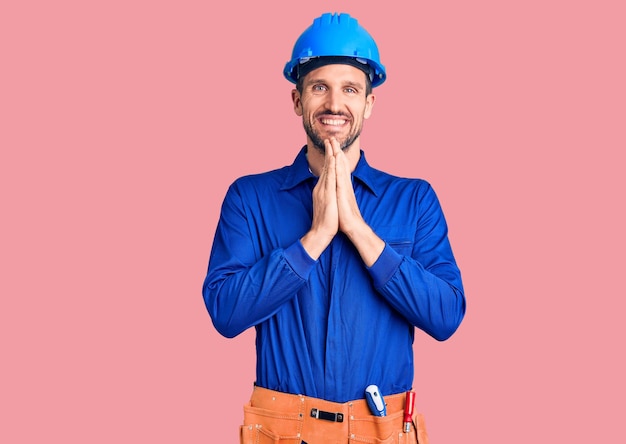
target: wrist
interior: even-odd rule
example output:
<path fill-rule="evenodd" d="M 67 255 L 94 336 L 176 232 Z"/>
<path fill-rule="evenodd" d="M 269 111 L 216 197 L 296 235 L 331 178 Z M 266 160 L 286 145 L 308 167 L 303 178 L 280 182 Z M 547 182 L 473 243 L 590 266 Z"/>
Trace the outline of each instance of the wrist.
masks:
<path fill-rule="evenodd" d="M 345 232 L 346 235 L 352 243 L 357 249 L 363 261 L 367 267 L 371 267 L 376 261 L 384 249 L 385 243 L 368 225 L 364 223 L 364 226 L 349 232 Z"/>
<path fill-rule="evenodd" d="M 319 232 L 311 230 L 304 235 L 300 240 L 303 247 L 310 257 L 316 260 L 320 257 L 323 252 L 328 246 L 332 240 L 334 236 L 330 236 Z"/>

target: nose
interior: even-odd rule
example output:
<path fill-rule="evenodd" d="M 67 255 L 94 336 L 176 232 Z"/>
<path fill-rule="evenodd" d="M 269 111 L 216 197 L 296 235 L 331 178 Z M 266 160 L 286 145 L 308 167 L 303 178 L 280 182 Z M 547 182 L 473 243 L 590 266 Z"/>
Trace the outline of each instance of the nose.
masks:
<path fill-rule="evenodd" d="M 327 107 L 330 112 L 335 113 L 339 113 L 341 110 L 341 91 L 335 89 L 328 92 L 327 97 Z"/>

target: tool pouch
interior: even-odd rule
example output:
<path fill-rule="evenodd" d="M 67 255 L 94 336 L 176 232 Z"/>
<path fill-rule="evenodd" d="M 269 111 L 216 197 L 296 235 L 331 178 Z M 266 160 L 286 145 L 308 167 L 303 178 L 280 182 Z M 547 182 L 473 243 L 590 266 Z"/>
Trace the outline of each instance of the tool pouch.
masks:
<path fill-rule="evenodd" d="M 270 411 L 253 407 L 248 404 L 244 407 L 244 424 L 240 428 L 240 444 L 301 444 L 302 418 L 297 414 L 292 415 Z M 409 433 L 404 433 L 399 426 L 401 421 L 398 414 L 384 417 L 370 417 L 365 420 L 354 419 L 355 433 L 343 438 L 347 444 L 371 443 L 382 444 L 429 444 L 424 418 L 422 414 L 417 413 L 413 415 L 413 426 Z M 322 444 L 326 442 L 339 442 L 340 437 L 332 437 L 327 432 L 318 438 L 319 443 L 312 441 L 309 437 L 307 440 L 310 444 Z"/>
<path fill-rule="evenodd" d="M 292 414 L 283 412 L 279 412 L 253 407 L 249 403 L 244 406 L 244 424 L 240 428 L 240 440 L 241 444 L 301 444 L 301 439 L 300 434 L 302 418 L 298 412 Z"/>
<path fill-rule="evenodd" d="M 352 423 L 350 428 L 351 432 L 347 444 L 367 443 L 384 444 L 428 444 L 428 437 L 425 426 L 423 414 L 415 413 L 412 418 L 413 425 L 408 433 L 404 433 L 403 428 L 403 413 L 402 411 L 382 417 L 373 416 L 359 417 L 353 417 L 351 420 Z"/>
<path fill-rule="evenodd" d="M 423 415 L 419 413 L 415 413 L 412 418 L 413 422 L 413 428 L 412 432 L 416 434 L 416 442 L 420 444 L 429 444 L 429 442 L 424 419 Z"/>

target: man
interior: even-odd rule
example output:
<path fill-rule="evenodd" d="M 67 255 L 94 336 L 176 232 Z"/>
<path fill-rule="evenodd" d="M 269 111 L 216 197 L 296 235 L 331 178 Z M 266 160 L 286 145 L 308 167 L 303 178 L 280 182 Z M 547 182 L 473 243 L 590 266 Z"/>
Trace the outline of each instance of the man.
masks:
<path fill-rule="evenodd" d="M 237 179 L 228 190 L 222 208 L 203 288 L 204 299 L 217 331 L 230 338 L 254 326 L 257 334 L 257 378 L 250 403 L 244 407 L 244 425 L 241 430 L 241 442 L 287 442 L 315 444 L 359 442 L 427 442 L 422 416 L 410 413 L 404 429 L 405 400 L 412 387 L 414 371 L 412 348 L 415 326 L 440 341 L 453 335 L 465 314 L 465 301 L 460 274 L 449 245 L 446 222 L 434 191 L 424 180 L 394 177 L 369 166 L 359 143 L 364 120 L 371 116 L 376 97 L 371 90 L 385 81 L 386 75 L 374 39 L 348 14 L 324 14 L 302 33 L 284 70 L 286 78 L 297 85 L 291 94 L 295 113 L 302 118 L 307 142 L 291 166 Z M 365 400 L 365 388 L 374 384 L 386 403 L 386 417 L 375 417 Z"/>

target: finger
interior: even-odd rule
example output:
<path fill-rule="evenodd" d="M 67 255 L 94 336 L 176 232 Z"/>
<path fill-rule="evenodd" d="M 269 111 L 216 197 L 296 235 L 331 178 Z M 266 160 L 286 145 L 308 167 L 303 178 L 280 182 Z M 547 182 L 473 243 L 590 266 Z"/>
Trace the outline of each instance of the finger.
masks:
<path fill-rule="evenodd" d="M 326 183 L 329 190 L 330 191 L 334 192 L 336 187 L 336 174 L 337 174 L 336 170 L 337 164 L 336 160 L 334 156 L 330 155 L 327 159 Z"/>
<path fill-rule="evenodd" d="M 325 149 L 325 160 L 324 169 L 326 173 L 325 181 L 326 181 L 328 186 L 334 185 L 335 181 L 335 176 L 336 160 L 334 156 L 334 152 L 332 144 L 329 139 L 324 139 Z"/>
<path fill-rule="evenodd" d="M 332 154 L 336 156 L 338 153 L 342 152 L 341 148 L 339 143 L 335 137 L 331 137 L 329 140 L 332 148 Z"/>
<path fill-rule="evenodd" d="M 349 177 L 350 175 L 348 162 L 347 158 L 341 148 L 339 143 L 337 139 L 333 137 L 327 140 L 329 142 L 326 146 L 326 152 L 328 153 L 330 147 L 334 156 L 335 166 L 335 172 L 337 176 L 337 180 L 347 180 L 344 176 L 348 176 L 348 181 L 350 181 Z"/>
<path fill-rule="evenodd" d="M 325 158 L 328 159 L 328 158 L 333 156 L 334 154 L 334 150 L 331 139 L 324 139 L 325 153 Z"/>
<path fill-rule="evenodd" d="M 338 181 L 351 182 L 351 173 L 350 168 L 349 161 L 347 157 L 343 151 L 339 149 L 335 156 L 336 173 L 337 175 Z"/>

